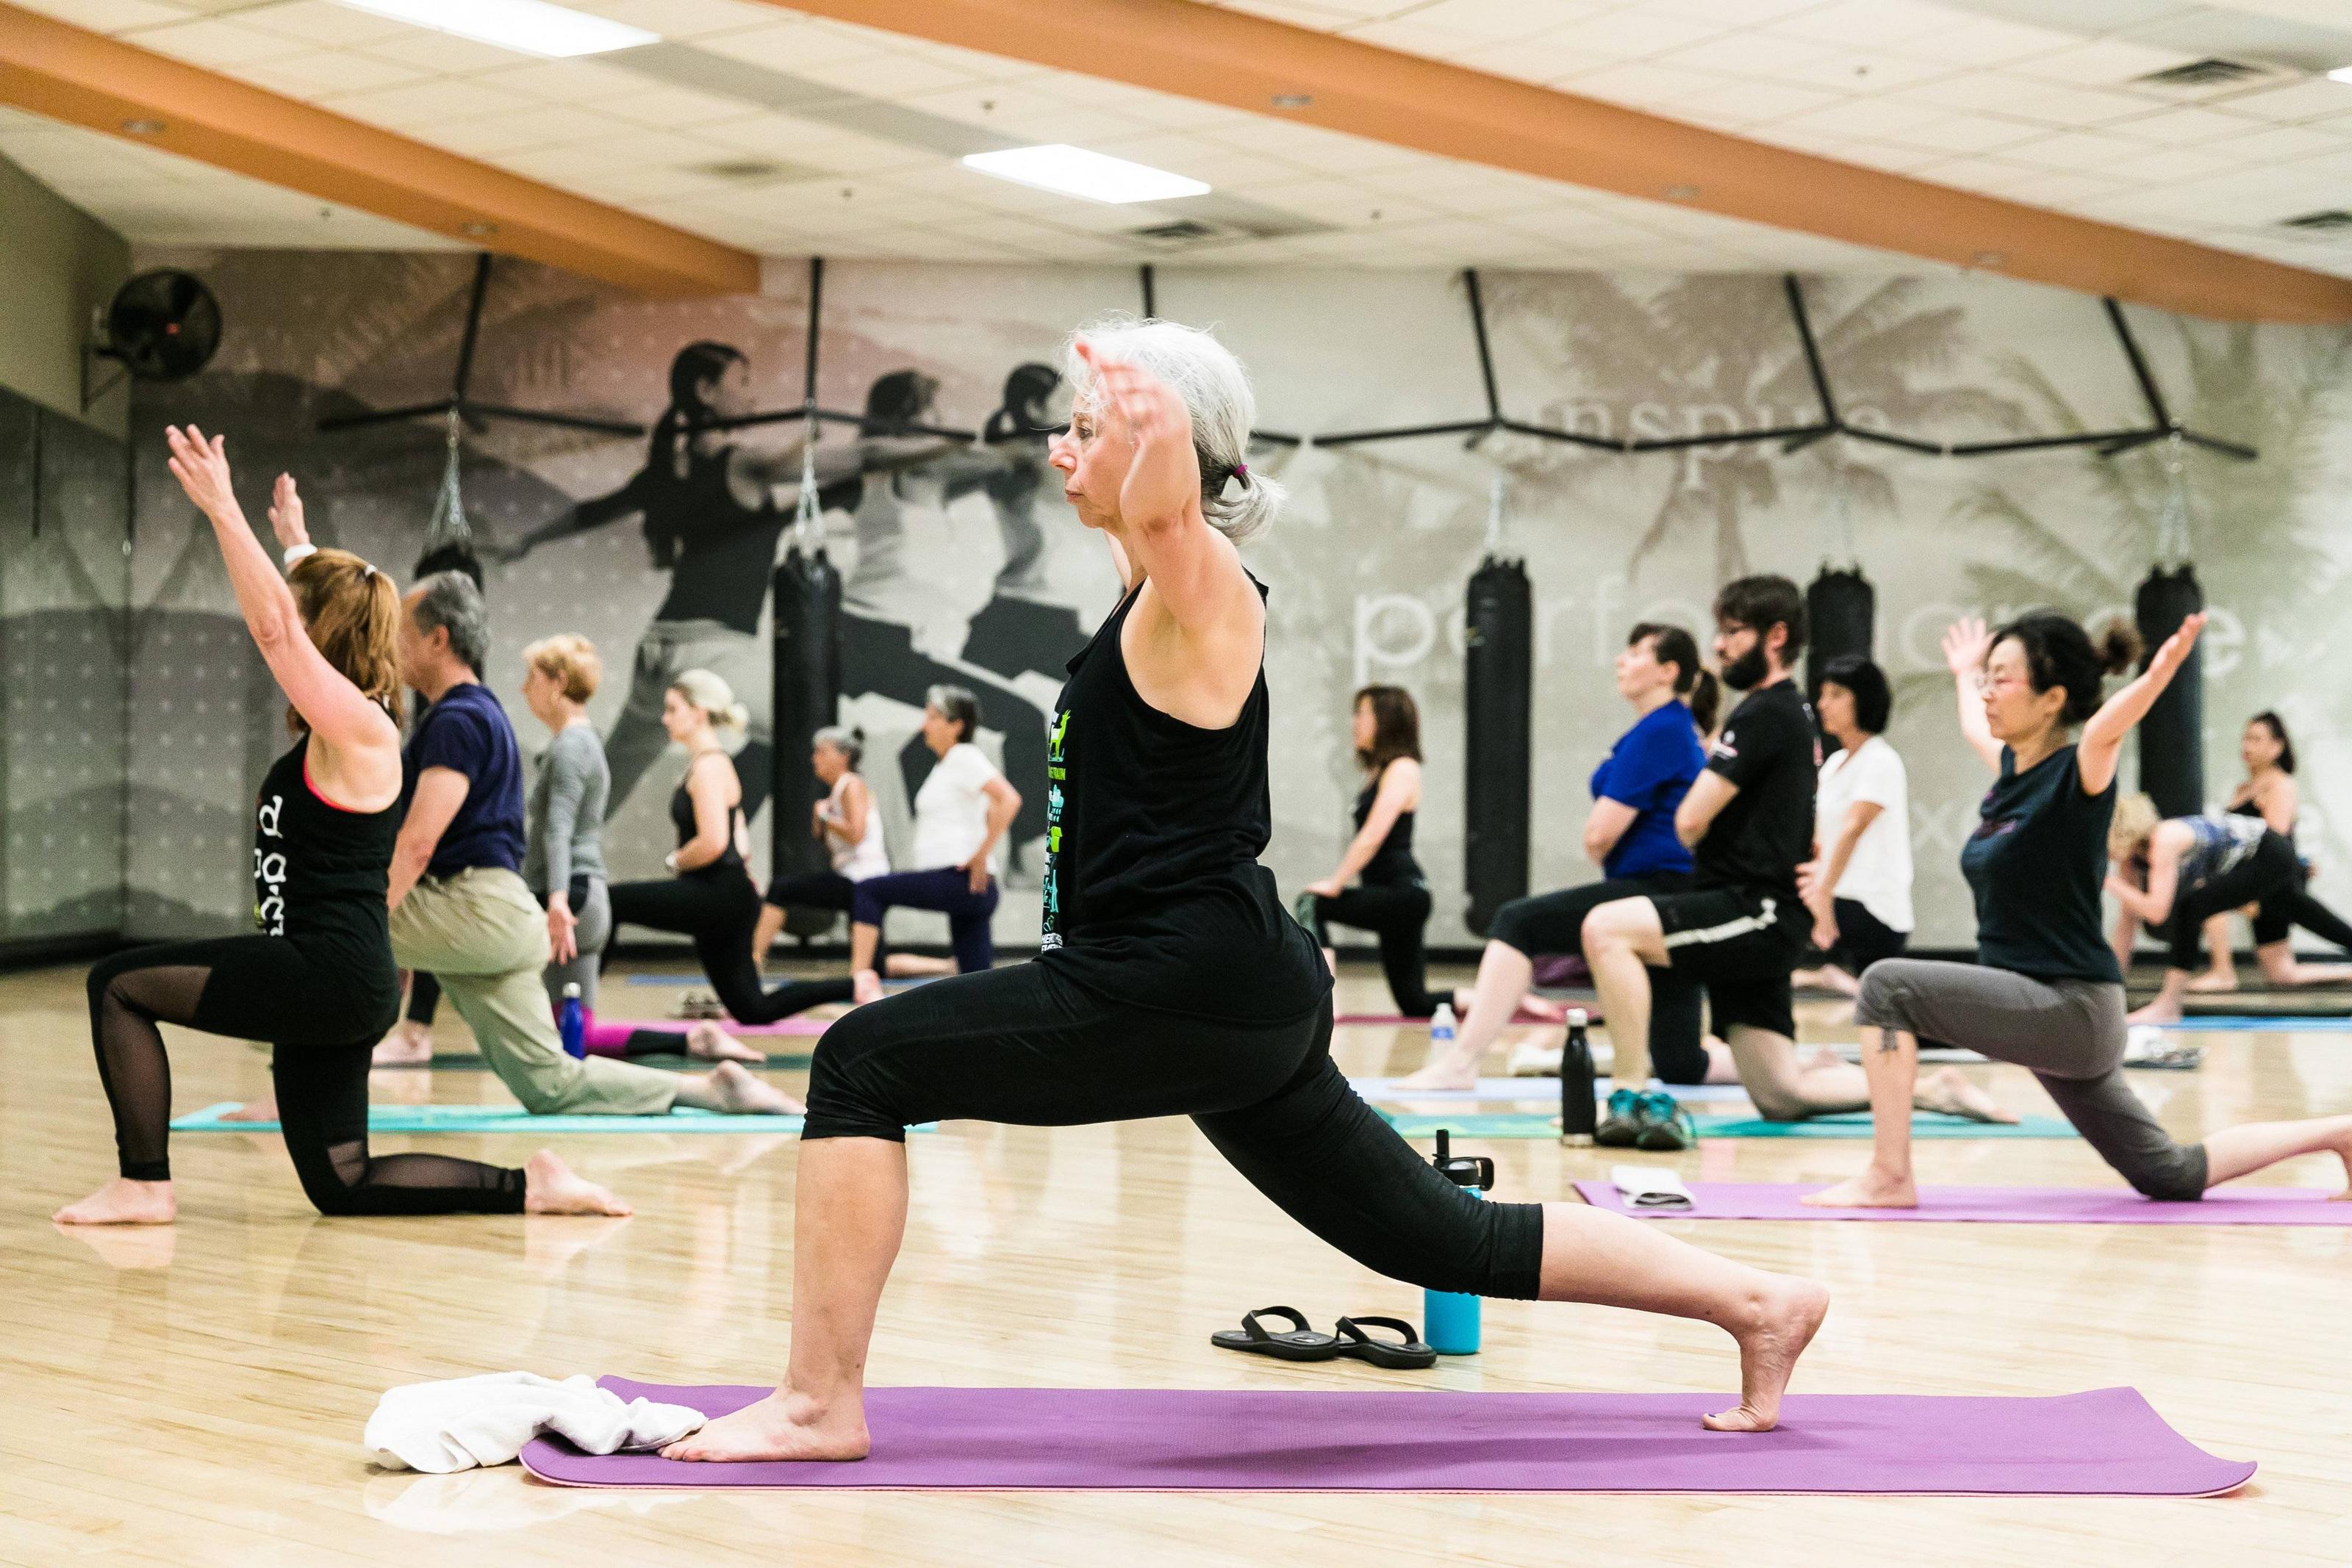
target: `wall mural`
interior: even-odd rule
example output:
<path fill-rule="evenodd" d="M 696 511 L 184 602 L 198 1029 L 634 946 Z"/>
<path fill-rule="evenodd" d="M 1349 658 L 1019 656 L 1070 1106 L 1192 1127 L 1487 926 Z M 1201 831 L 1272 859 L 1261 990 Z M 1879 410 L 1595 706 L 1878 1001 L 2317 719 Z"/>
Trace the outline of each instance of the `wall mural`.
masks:
<path fill-rule="evenodd" d="M 2173 321 L 2140 314 L 2139 329 L 2174 405 L 2193 425 L 2262 446 L 2251 465 L 2191 453 L 2176 502 L 2160 446 L 2107 461 L 2080 451 L 1959 462 L 1831 440 L 1790 455 L 1768 444 L 1629 457 L 1497 434 L 1265 453 L 1296 504 L 1250 560 L 1271 587 L 1277 874 L 1288 892 L 1330 870 L 1358 783 L 1347 747 L 1347 695 L 1365 680 L 1398 680 L 1421 697 L 1433 772 L 1419 839 L 1436 899 L 1432 941 L 1459 944 L 1463 587 L 1491 541 L 1526 559 L 1538 593 L 1535 886 L 1589 879 L 1577 841 L 1590 770 L 1626 721 L 1607 665 L 1634 620 L 1675 620 L 1701 632 L 1717 582 L 1758 569 L 1809 579 L 1825 558 L 1857 559 L 1879 589 L 1878 654 L 1899 690 L 1890 737 L 1911 766 L 1923 943 L 1965 945 L 1973 926 L 1954 860 L 1984 782 L 1957 737 L 1936 641 L 1950 617 L 2049 604 L 2088 614 L 2127 604 L 2168 507 L 2185 507 L 2209 600 L 2207 789 L 2218 800 L 2235 779 L 2238 720 L 2266 706 L 2284 711 L 2305 758 L 2304 849 L 2321 862 L 2321 896 L 2352 896 L 2343 839 L 2348 659 L 2330 610 L 2351 546 L 2345 332 Z M 689 437 L 683 425 L 801 403 L 806 273 L 780 262 L 759 297 L 648 302 L 520 262 L 499 264 L 471 390 L 486 401 L 640 421 L 649 436 L 607 437 L 500 422 L 463 440 L 463 486 L 484 559 L 496 642 L 489 675 L 531 750 L 544 742 L 518 698 L 520 647 L 558 629 L 592 636 L 608 663 L 592 714 L 606 736 L 617 785 L 607 849 L 617 876 L 657 874 L 677 758 L 653 723 L 665 681 L 696 664 L 727 675 L 755 715 L 741 768 L 761 800 L 775 758 L 768 722 L 769 572 L 793 512 L 803 452 L 794 423 Z M 1065 661 L 1116 601 L 1108 559 L 1063 502 L 1036 432 L 1063 417 L 1059 345 L 1075 322 L 1141 304 L 1132 271 L 846 263 L 827 271 L 818 399 L 862 420 L 826 427 L 815 461 L 825 545 L 845 577 L 845 721 L 860 725 L 894 848 L 929 758 L 913 734 L 925 688 L 950 680 L 981 695 L 988 745 L 1025 797 L 998 936 L 1035 940 L 1045 726 Z M 186 419 L 226 431 L 250 504 L 281 465 L 302 480 L 318 534 L 406 574 L 417 557 L 443 461 L 442 433 L 428 421 L 321 435 L 319 418 L 443 396 L 457 355 L 470 267 L 463 256 L 233 252 L 142 256 L 200 272 L 221 298 L 227 331 L 213 366 L 186 384 L 142 388 L 135 413 L 133 784 L 145 800 L 129 848 L 133 916 L 144 935 L 224 927 L 242 913 L 243 793 L 279 739 L 282 711 L 244 646 L 210 543 L 162 466 L 160 426 Z M 1513 274 L 1484 280 L 1501 397 L 1513 416 L 1611 436 L 1698 434 L 1806 423 L 1816 410 L 1778 277 Z M 2095 301 L 1991 278 L 1829 277 L 1806 282 L 1826 363 L 1849 421 L 1943 442 L 2141 423 L 2137 392 Z M 1474 417 L 1485 405 L 1460 280 L 1429 272 L 1163 271 L 1160 313 L 1217 329 L 1254 371 L 1266 427 L 1307 433 Z M 913 425 L 987 434 L 981 444 L 909 432 Z"/>

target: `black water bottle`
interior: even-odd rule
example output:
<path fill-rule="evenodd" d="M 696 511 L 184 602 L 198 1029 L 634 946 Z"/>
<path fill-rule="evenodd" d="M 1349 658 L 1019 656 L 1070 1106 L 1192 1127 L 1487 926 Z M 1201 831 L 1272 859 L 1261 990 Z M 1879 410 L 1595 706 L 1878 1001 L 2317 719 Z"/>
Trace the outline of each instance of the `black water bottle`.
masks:
<path fill-rule="evenodd" d="M 1587 1013 L 1579 1008 L 1568 1012 L 1568 1034 L 1560 1065 L 1561 1143 L 1572 1146 L 1591 1146 L 1596 1125 L 1596 1091 L 1594 1064 L 1587 1035 Z"/>

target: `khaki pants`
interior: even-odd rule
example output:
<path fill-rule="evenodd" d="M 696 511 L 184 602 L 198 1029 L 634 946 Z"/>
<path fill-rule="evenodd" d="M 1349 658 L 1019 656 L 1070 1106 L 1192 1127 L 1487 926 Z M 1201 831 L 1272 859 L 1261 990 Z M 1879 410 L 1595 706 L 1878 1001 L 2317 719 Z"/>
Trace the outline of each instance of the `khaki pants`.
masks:
<path fill-rule="evenodd" d="M 420 881 L 390 916 L 394 958 L 403 967 L 433 973 L 471 1029 L 483 1057 L 526 1109 L 535 1114 L 662 1114 L 671 1110 L 678 1082 L 673 1073 L 595 1056 L 577 1061 L 562 1051 L 541 976 L 550 956 L 544 913 L 517 873 L 503 869 L 475 868 L 443 879 Z"/>

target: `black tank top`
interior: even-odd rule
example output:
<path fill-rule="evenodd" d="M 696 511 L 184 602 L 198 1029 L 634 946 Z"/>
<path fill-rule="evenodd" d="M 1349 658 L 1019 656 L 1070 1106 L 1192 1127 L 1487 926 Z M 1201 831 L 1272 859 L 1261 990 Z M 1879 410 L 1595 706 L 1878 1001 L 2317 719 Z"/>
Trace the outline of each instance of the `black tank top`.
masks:
<path fill-rule="evenodd" d="M 2231 815 L 2267 819 L 2260 805 L 2250 800 L 2229 807 L 2228 813 Z M 2299 820 L 2291 821 L 2289 827 L 2282 836 L 2292 845 L 2296 842 L 2296 833 L 2299 824 Z"/>
<path fill-rule="evenodd" d="M 337 994 L 350 998 L 349 1029 L 328 1031 L 340 1040 L 389 1029 L 398 1007 L 398 978 L 389 946 L 387 908 L 388 871 L 403 814 L 398 802 L 374 813 L 341 810 L 320 799 L 306 779 L 307 735 L 270 767 L 257 794 L 253 869 L 256 925 L 262 934 L 291 941 L 311 962 L 334 971 Z"/>
<path fill-rule="evenodd" d="M 1360 882 L 1369 885 L 1391 885 L 1420 883 L 1424 879 L 1412 852 L 1415 811 L 1401 811 L 1377 851 L 1360 873 Z M 1386 768 L 1365 786 L 1354 803 L 1353 821 L 1360 832 L 1370 814 Z"/>
<path fill-rule="evenodd" d="M 1262 666 L 1236 722 L 1223 730 L 1202 729 L 1153 708 L 1135 691 L 1124 662 L 1119 635 L 1137 597 L 1131 592 L 1070 663 L 1049 738 L 1048 837 L 1041 961 L 1106 998 L 1165 1011 L 1229 1021 L 1282 1021 L 1321 1007 L 1331 982 L 1312 939 L 1283 908 L 1272 873 L 1256 862 L 1272 832 L 1267 760 L 1270 704 Z"/>
<path fill-rule="evenodd" d="M 670 590 L 655 614 L 657 621 L 716 621 L 750 635 L 757 632 L 761 607 L 770 588 L 778 541 L 787 520 L 769 498 L 756 507 L 744 507 L 729 482 L 730 447 L 692 451 L 686 476 L 681 479 L 663 462 L 656 465 L 652 479 L 655 489 L 647 506 L 649 525 L 676 540 Z"/>
<path fill-rule="evenodd" d="M 730 871 L 740 877 L 745 876 L 745 862 L 737 844 L 745 829 L 740 805 L 730 809 L 725 847 L 719 856 L 704 865 L 677 873 L 686 876 L 709 876 Z M 677 836 L 677 846 L 682 849 L 696 837 L 698 827 L 695 805 L 686 779 L 682 779 L 671 797 L 670 812 Z M 690 760 L 687 779 L 691 779 L 693 764 Z"/>

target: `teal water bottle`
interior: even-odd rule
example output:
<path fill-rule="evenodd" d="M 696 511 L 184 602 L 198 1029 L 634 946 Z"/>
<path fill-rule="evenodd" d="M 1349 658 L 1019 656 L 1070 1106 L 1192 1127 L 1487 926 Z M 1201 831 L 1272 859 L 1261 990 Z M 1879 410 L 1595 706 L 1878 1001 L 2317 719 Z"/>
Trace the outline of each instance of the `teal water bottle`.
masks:
<path fill-rule="evenodd" d="M 574 1059 L 583 1059 L 585 1054 L 584 1034 L 585 1019 L 581 985 L 573 981 L 565 985 L 558 1015 L 559 1034 L 564 1052 Z"/>
<path fill-rule="evenodd" d="M 1481 1341 L 1481 1298 L 1474 1294 L 1424 1291 L 1424 1340 L 1441 1354 L 1461 1355 L 1477 1353 Z M 1494 1186 L 1495 1169 L 1492 1160 L 1484 1156 L 1454 1158 L 1450 1156 L 1448 1130 L 1437 1130 L 1434 1165 L 1446 1178 L 1469 1190 L 1473 1197 L 1480 1197 Z"/>

